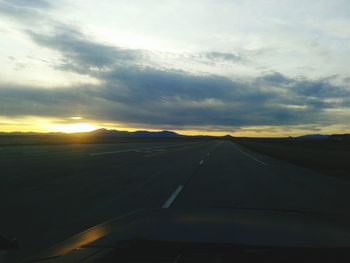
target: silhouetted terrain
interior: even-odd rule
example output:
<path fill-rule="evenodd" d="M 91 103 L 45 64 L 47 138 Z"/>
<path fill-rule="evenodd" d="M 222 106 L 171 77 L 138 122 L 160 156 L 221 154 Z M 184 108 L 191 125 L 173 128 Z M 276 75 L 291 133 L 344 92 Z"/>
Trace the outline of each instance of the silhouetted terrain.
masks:
<path fill-rule="evenodd" d="M 0 133 L 0 146 L 41 145 L 72 144 L 94 144 L 117 143 L 152 142 L 182 142 L 197 140 L 233 140 L 246 147 L 254 151 L 264 154 L 318 171 L 331 176 L 348 176 L 350 173 L 350 134 L 342 134 L 324 135 L 320 134 L 306 135 L 298 137 L 280 138 L 250 138 L 226 136 L 219 137 L 211 136 L 190 136 L 182 135 L 172 131 L 161 131 L 157 132 L 147 131 L 137 131 L 133 132 L 103 129 L 99 129 L 91 132 L 79 133 Z"/>
<path fill-rule="evenodd" d="M 9 133 L 0 133 L 0 146 L 13 145 L 27 145 L 50 144 L 83 144 L 106 143 L 133 142 L 144 142 L 157 140 L 158 141 L 185 141 L 203 139 L 217 139 L 221 137 L 205 136 L 188 136 L 179 134 L 172 131 L 161 131 L 157 132 L 147 131 L 137 131 L 133 132 L 102 129 L 89 132 L 73 133 L 32 133 L 34 132 L 22 133 L 17 132 Z"/>
<path fill-rule="evenodd" d="M 342 177 L 348 177 L 350 174 L 350 144 L 349 135 L 345 134 L 340 135 L 320 136 L 305 136 L 294 138 L 236 138 L 236 142 L 254 151 L 264 154 L 315 170 L 328 175 Z"/>

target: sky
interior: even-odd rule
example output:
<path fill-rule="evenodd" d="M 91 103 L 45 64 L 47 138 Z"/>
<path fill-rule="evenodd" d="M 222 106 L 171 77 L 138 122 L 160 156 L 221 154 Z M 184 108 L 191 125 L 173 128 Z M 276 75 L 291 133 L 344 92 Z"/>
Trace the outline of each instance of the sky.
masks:
<path fill-rule="evenodd" d="M 247 136 L 294 136 L 319 133 L 350 133 L 350 1 L 346 0 L 255 0 L 130 0 L 126 1 L 88 0 L 0 0 L 0 131 L 72 132 L 93 130 L 99 128 L 126 130 L 172 130 L 185 134 L 197 134 Z"/>

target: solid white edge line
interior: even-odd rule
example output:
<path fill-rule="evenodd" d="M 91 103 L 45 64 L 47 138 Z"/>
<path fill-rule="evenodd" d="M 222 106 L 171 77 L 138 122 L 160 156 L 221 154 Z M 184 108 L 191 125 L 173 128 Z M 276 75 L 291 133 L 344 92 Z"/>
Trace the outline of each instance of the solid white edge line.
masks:
<path fill-rule="evenodd" d="M 263 165 L 267 166 L 267 163 L 264 162 L 245 152 L 243 151 L 237 146 L 233 143 L 231 142 L 234 147 L 240 152 L 244 154 L 254 160 L 258 162 Z"/>
<path fill-rule="evenodd" d="M 183 185 L 179 185 L 177 188 L 168 199 L 164 204 L 162 207 L 163 208 L 169 208 L 175 200 L 178 195 L 182 190 L 184 187 Z"/>
<path fill-rule="evenodd" d="M 201 166 L 204 162 L 204 160 L 201 160 L 199 163 Z"/>

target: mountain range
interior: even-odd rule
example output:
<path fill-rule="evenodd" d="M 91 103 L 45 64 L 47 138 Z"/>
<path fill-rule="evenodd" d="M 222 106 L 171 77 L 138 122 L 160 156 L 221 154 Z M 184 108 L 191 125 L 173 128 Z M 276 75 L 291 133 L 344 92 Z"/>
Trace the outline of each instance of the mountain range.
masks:
<path fill-rule="evenodd" d="M 171 138 L 188 137 L 185 135 L 181 135 L 175 132 L 171 131 L 145 131 L 147 130 L 131 132 L 128 131 L 110 130 L 104 128 L 100 128 L 102 129 L 95 130 L 88 133 L 88 134 L 96 136 L 101 136 L 122 137 L 148 137 L 153 138 L 158 137 L 167 138 Z"/>
<path fill-rule="evenodd" d="M 160 131 L 153 131 L 141 130 L 132 132 L 126 131 L 120 131 L 118 130 L 101 128 L 101 129 L 94 130 L 89 132 L 66 133 L 58 132 L 45 133 L 29 132 L 0 132 L 0 136 L 25 136 L 48 135 L 72 135 L 92 137 L 121 138 L 188 138 L 193 137 L 208 138 L 213 138 L 217 137 L 226 138 L 233 138 L 229 135 L 222 136 L 218 136 L 196 135 L 197 136 L 184 135 L 171 131 L 166 130 Z M 290 137 L 288 138 L 299 140 L 323 140 L 327 139 L 338 140 L 349 140 L 350 134 L 334 134 L 330 135 L 320 134 L 308 134 L 296 137 Z"/>

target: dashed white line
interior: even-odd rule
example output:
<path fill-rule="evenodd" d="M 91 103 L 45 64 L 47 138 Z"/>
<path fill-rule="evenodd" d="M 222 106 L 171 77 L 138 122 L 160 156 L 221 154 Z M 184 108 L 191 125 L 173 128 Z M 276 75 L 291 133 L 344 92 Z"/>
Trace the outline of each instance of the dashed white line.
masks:
<path fill-rule="evenodd" d="M 141 153 L 150 153 L 153 151 L 149 150 L 137 150 L 134 152 Z"/>
<path fill-rule="evenodd" d="M 267 166 L 267 163 L 264 162 L 245 152 L 243 151 L 237 146 L 233 143 L 231 144 L 240 152 L 254 160 L 263 165 Z"/>
<path fill-rule="evenodd" d="M 175 200 L 184 187 L 183 185 L 179 185 L 177 188 L 168 199 L 164 204 L 162 207 L 163 208 L 169 208 Z"/>
<path fill-rule="evenodd" d="M 103 152 L 94 153 L 90 153 L 90 156 L 105 155 L 110 154 L 114 154 L 127 152 L 140 151 L 147 150 L 160 149 L 167 147 L 171 147 L 185 145 L 183 144 L 172 144 L 170 145 L 165 145 L 152 147 L 134 148 L 122 150 L 113 151 Z"/>
<path fill-rule="evenodd" d="M 199 165 L 202 165 L 204 162 L 204 160 L 201 160 L 199 163 Z"/>

